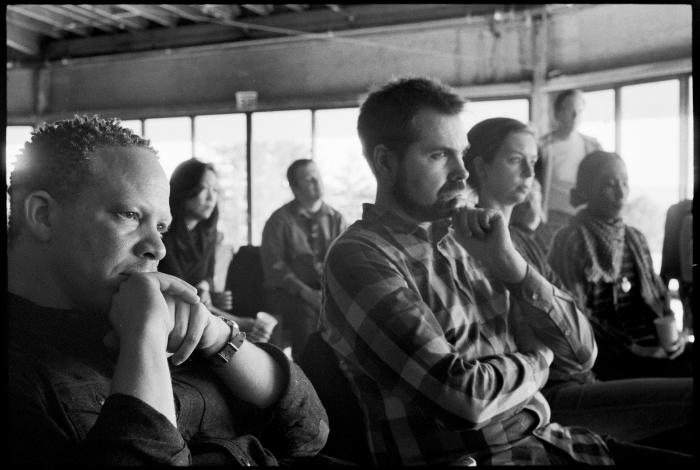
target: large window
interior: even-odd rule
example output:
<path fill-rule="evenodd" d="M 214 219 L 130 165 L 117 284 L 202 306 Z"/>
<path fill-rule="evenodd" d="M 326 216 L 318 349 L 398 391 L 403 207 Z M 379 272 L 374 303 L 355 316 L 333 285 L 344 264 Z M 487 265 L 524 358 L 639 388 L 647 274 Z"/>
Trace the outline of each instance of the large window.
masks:
<path fill-rule="evenodd" d="M 654 82 L 621 87 L 621 132 L 620 153 L 627 165 L 629 177 L 630 194 L 624 216 L 626 222 L 642 231 L 646 237 L 654 260 L 655 268 L 659 270 L 664 227 L 665 214 L 669 206 L 678 201 L 679 189 L 679 148 L 680 134 L 679 99 L 679 80 L 674 80 Z"/>
<path fill-rule="evenodd" d="M 343 109 L 320 110 L 315 113 L 315 158 L 324 182 L 325 190 L 324 200 L 343 214 L 347 221 L 351 223 L 360 218 L 362 213 L 362 203 L 369 202 L 373 204 L 376 192 L 376 181 L 362 153 L 361 144 L 357 135 L 356 126 L 359 108 L 347 108 Z"/>
<path fill-rule="evenodd" d="M 6 126 L 5 158 L 6 178 L 6 184 L 9 189 L 10 175 L 13 169 L 19 153 L 23 148 L 25 143 L 29 140 L 34 129 L 32 126 Z M 10 199 L 8 193 L 6 201 L 6 216 L 7 214 L 6 224 L 9 220 L 10 210 Z"/>
<path fill-rule="evenodd" d="M 6 126 L 6 139 L 5 148 L 6 182 L 9 187 L 9 182 L 10 174 L 14 167 L 18 154 L 23 148 L 25 143 L 29 140 L 34 129 L 32 126 Z"/>
<path fill-rule="evenodd" d="M 286 169 L 295 159 L 311 157 L 311 110 L 296 110 L 292 111 L 262 112 L 254 113 L 252 117 L 252 150 L 251 161 L 252 199 L 251 203 L 252 221 L 252 244 L 260 245 L 264 225 L 272 212 L 285 203 L 293 199 L 286 177 Z"/>
<path fill-rule="evenodd" d="M 192 148 L 191 119 L 188 117 L 177 117 L 175 118 L 167 118 L 149 119 L 145 120 L 144 129 L 144 137 L 150 140 L 153 147 L 158 151 L 159 159 L 169 179 L 177 164 L 192 157 Z"/>
<path fill-rule="evenodd" d="M 508 99 L 506 100 L 497 100 L 471 101 L 467 102 L 461 116 L 467 130 L 471 129 L 474 125 L 483 120 L 495 117 L 507 117 L 519 120 L 524 123 L 528 123 L 530 119 L 529 114 L 529 99 Z"/>
<path fill-rule="evenodd" d="M 247 197 L 248 169 L 246 155 L 246 115 L 241 113 L 122 121 L 123 125 L 146 137 L 156 149 L 168 177 L 179 163 L 193 156 L 214 164 L 218 172 L 221 191 L 219 231 L 224 234 L 223 245 L 234 251 L 246 243 L 260 244 L 264 224 L 273 211 L 293 198 L 286 177 L 287 166 L 295 159 L 313 157 L 319 166 L 325 187 L 325 200 L 342 213 L 350 223 L 361 217 L 362 202 L 374 202 L 376 182 L 362 154 L 355 127 L 359 109 L 354 107 L 313 111 L 307 110 L 256 112 L 251 113 L 251 201 Z M 688 135 L 681 135 L 681 80 L 686 78 L 612 87 L 601 90 L 585 91 L 586 105 L 579 131 L 598 139 L 605 150 L 619 149 L 628 166 L 631 187 L 629 203 L 624 215 L 627 223 L 640 229 L 647 237 L 657 270 L 659 269 L 665 211 L 681 197 L 692 197 L 694 185 L 693 159 L 694 151 L 693 130 L 692 77 L 688 77 Z M 502 116 L 529 122 L 529 98 L 469 101 L 461 115 L 467 130 L 483 119 Z M 5 151 L 8 180 L 17 154 L 34 129 L 30 126 L 8 126 Z M 687 139 L 688 160 L 681 157 L 681 139 Z M 616 92 L 619 106 L 616 111 Z"/>
<path fill-rule="evenodd" d="M 130 129 L 140 136 L 143 136 L 143 124 L 141 120 L 121 120 L 121 124 L 122 126 Z"/>
<path fill-rule="evenodd" d="M 593 91 L 584 93 L 585 107 L 579 129 L 581 133 L 594 137 L 599 141 L 603 148 L 608 151 L 615 151 L 615 93 L 613 89 L 605 89 L 607 90 Z"/>
<path fill-rule="evenodd" d="M 681 198 L 692 198 L 694 193 L 694 177 L 695 173 L 694 160 L 694 118 L 693 95 L 693 82 L 692 77 L 689 80 L 689 106 L 687 119 L 688 121 L 688 159 L 685 171 L 687 182 L 685 194 L 681 194 Z"/>
<path fill-rule="evenodd" d="M 212 163 L 217 171 L 219 183 L 219 219 L 218 230 L 224 234 L 223 243 L 236 249 L 240 246 L 247 243 L 247 228 L 248 224 L 247 207 L 246 124 L 246 118 L 244 114 L 227 114 L 223 115 L 196 116 L 194 121 L 195 147 L 195 157 L 203 161 Z"/>

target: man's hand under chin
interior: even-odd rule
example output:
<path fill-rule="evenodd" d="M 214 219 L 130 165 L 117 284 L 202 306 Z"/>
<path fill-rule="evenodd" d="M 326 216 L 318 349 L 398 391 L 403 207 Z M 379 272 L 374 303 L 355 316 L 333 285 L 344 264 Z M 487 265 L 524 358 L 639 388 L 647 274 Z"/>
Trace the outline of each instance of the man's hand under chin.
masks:
<path fill-rule="evenodd" d="M 114 329 L 103 340 L 108 347 L 118 347 L 124 340 L 142 336 L 146 340 L 162 341 L 168 353 L 172 355 L 172 362 L 177 365 L 183 362 L 198 348 L 206 348 L 219 342 L 220 337 L 225 337 L 225 333 L 214 317 L 200 301 L 195 287 L 173 276 L 157 272 L 131 274 L 122 284 L 113 298 L 109 318 Z"/>
<path fill-rule="evenodd" d="M 498 279 L 507 283 L 519 283 L 525 278 L 527 271 L 527 263 L 513 246 L 504 216 L 500 211 L 493 209 L 470 208 L 466 204 L 453 210 L 452 215 L 454 228 L 457 241 L 466 249 L 468 253 L 478 260 Z"/>

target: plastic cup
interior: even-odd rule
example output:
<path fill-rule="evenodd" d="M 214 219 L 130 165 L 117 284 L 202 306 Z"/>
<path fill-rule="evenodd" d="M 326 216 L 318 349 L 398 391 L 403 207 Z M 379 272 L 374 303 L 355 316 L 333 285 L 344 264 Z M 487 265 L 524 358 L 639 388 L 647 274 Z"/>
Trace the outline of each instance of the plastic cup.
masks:
<path fill-rule="evenodd" d="M 250 336 L 253 341 L 265 342 L 269 340 L 276 325 L 277 325 L 278 321 L 274 316 L 266 312 L 257 312 L 255 324 L 249 336 Z"/>
<path fill-rule="evenodd" d="M 679 332 L 676 325 L 675 318 L 672 316 L 666 316 L 664 317 L 656 318 L 654 322 L 656 329 L 659 342 L 665 350 L 670 351 L 677 349 L 679 340 Z"/>

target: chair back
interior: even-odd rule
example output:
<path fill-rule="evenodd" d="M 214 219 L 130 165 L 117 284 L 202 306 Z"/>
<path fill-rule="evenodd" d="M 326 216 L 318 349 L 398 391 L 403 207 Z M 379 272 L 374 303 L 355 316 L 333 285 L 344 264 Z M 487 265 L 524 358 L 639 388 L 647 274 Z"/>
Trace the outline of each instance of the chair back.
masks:
<path fill-rule="evenodd" d="M 226 277 L 225 290 L 232 290 L 233 310 L 237 316 L 248 317 L 255 317 L 257 312 L 265 310 L 263 285 L 264 277 L 259 246 L 247 245 L 240 247 L 230 262 Z"/>
<path fill-rule="evenodd" d="M 300 359 L 299 364 L 313 385 L 328 414 L 330 430 L 327 443 L 322 452 L 326 455 L 361 465 L 374 465 L 369 450 L 362 412 L 348 380 L 341 370 L 335 353 L 322 337 L 320 331 L 311 334 Z"/>

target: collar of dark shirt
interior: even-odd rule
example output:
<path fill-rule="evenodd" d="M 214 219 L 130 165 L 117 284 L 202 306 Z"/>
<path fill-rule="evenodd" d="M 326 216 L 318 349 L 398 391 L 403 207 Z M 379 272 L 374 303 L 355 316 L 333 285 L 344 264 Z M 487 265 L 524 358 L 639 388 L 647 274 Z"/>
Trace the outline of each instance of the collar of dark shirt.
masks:
<path fill-rule="evenodd" d="M 396 212 L 385 206 L 378 205 L 367 203 L 363 203 L 363 209 L 362 220 L 372 223 L 379 223 L 389 227 L 396 232 L 401 232 L 419 237 L 428 241 L 432 240 L 438 242 L 444 238 L 449 232 L 452 225 L 452 218 L 439 219 L 432 222 L 419 223 L 414 220 Z"/>
<path fill-rule="evenodd" d="M 296 199 L 291 202 L 295 212 L 299 215 L 308 218 L 317 218 L 323 215 L 330 214 L 329 208 L 325 202 L 322 202 L 319 210 L 313 213 L 309 212 L 300 205 Z"/>

